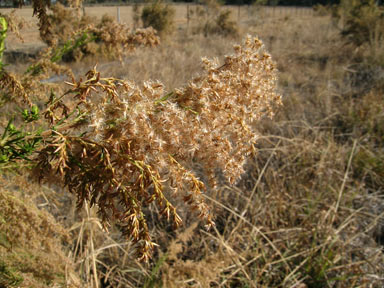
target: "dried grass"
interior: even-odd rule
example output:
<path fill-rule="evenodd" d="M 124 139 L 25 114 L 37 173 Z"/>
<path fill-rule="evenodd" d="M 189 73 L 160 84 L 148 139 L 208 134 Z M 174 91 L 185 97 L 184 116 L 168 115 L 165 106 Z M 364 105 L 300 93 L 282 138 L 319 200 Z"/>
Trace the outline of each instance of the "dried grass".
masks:
<path fill-rule="evenodd" d="M 32 190 L 41 188 L 34 185 L 28 189 L 27 180 L 23 177 L 9 177 L 2 175 L 4 183 L 0 186 L 0 203 L 1 207 L 0 216 L 0 256 L 2 263 L 8 269 L 16 271 L 15 273 L 21 280 L 17 287 L 50 287 L 51 283 L 56 283 L 62 285 L 73 285 L 80 284 L 79 280 L 77 276 L 71 279 L 65 277 L 69 273 L 75 275 L 73 261 L 65 255 L 63 247 L 70 243 L 70 236 L 64 227 L 56 221 L 50 214 L 43 210 L 38 209 L 31 198 L 41 193 Z M 13 287 L 12 282 L 8 282 L 4 278 L 4 274 L 0 273 L 0 284 L 6 287 Z"/>

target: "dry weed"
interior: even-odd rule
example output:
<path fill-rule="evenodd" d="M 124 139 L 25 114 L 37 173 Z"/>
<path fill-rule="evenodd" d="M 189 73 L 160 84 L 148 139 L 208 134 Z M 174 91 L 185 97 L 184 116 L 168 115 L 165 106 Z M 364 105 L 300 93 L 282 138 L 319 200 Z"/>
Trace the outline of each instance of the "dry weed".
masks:
<path fill-rule="evenodd" d="M 140 244 L 139 253 L 146 259 L 153 247 L 142 208 L 154 202 L 159 206 L 160 213 L 177 226 L 182 223 L 175 208 L 163 195 L 163 189 L 170 189 L 174 194 L 185 193 L 183 198 L 199 216 L 207 221 L 208 226 L 212 225 L 211 215 L 201 195 L 207 186 L 215 190 L 217 168 L 221 170 L 228 181 L 234 183 L 242 173 L 242 168 L 256 138 L 250 127 L 264 115 L 272 116 L 273 106 L 280 103 L 280 96 L 275 93 L 275 68 L 270 56 L 265 53 L 259 40 L 248 37 L 243 46 L 235 46 L 236 54 L 227 57 L 223 66 L 204 58 L 205 74 L 192 80 L 187 87 L 166 94 L 163 85 L 155 82 L 145 82 L 142 90 L 129 82 L 101 77 L 95 70 L 88 72 L 86 81 L 68 83 L 74 87 L 59 98 L 51 98 L 45 116 L 55 128 L 57 132 L 42 134 L 48 145 L 39 151 L 38 164 L 35 170 L 39 180 L 60 181 L 77 195 L 80 207 L 85 200 L 97 205 L 104 225 L 111 220 L 118 222 L 124 234 Z M 198 179 L 193 169 L 196 160 L 209 181 L 206 185 Z M 68 95 L 73 95 L 78 104 L 74 107 L 67 107 L 61 98 Z M 117 207 L 116 201 L 125 208 Z M 78 132 L 85 136 L 77 137 Z"/>

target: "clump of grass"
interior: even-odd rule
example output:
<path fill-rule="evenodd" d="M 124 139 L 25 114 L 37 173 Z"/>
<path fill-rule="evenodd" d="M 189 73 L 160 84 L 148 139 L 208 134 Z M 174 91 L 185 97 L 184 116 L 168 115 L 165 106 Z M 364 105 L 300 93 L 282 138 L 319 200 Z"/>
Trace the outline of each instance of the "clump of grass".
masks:
<path fill-rule="evenodd" d="M 70 273 L 74 273 L 71 260 L 65 256 L 64 248 L 63 244 L 69 242 L 69 235 L 63 226 L 54 220 L 52 216 L 45 211 L 39 210 L 30 198 L 34 194 L 29 192 L 25 180 L 21 179 L 17 185 L 3 185 L 0 189 L 0 204 L 2 208 L 0 212 L 0 256 L 1 260 L 0 267 L 0 286 L 5 287 L 48 287 L 52 283 L 65 283 L 66 270 Z M 16 177 L 10 177 L 8 184 Z M 2 175 L 3 180 L 9 177 Z M 22 195 L 28 192 L 28 196 Z M 36 188 L 35 185 L 31 190 Z"/>

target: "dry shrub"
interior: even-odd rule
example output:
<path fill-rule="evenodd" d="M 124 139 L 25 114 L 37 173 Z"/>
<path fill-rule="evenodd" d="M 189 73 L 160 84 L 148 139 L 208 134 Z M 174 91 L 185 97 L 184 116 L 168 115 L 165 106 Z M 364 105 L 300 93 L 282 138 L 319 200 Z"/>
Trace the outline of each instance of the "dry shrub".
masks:
<path fill-rule="evenodd" d="M 23 38 L 20 31 L 31 26 L 26 21 L 26 20 L 16 14 L 16 10 L 12 10 L 7 16 L 7 14 L 3 15 L 1 14 L 2 17 L 6 17 L 5 18 L 7 22 L 7 30 L 11 31 L 19 40 L 23 41 Z"/>
<path fill-rule="evenodd" d="M 82 29 L 86 26 L 94 22 L 94 19 L 84 16 L 80 18 L 76 10 L 66 7 L 59 2 L 51 7 L 52 12 L 49 16 L 49 20 L 51 24 L 50 32 L 48 35 L 44 34 L 40 34 L 43 41 L 49 45 L 57 41 L 62 44 L 71 39 L 75 31 Z"/>
<path fill-rule="evenodd" d="M 74 60 L 79 61 L 88 56 L 101 56 L 109 58 L 118 58 L 131 52 L 135 46 L 141 45 L 146 46 L 156 46 L 159 42 L 156 33 L 153 29 L 138 29 L 134 31 L 125 24 L 117 23 L 113 17 L 107 15 L 103 15 L 100 22 L 96 24 L 96 19 L 86 16 L 79 17 L 78 10 L 71 8 L 65 8 L 62 4 L 58 3 L 52 7 L 52 12 L 49 16 L 50 28 L 50 33 L 41 35 L 42 39 L 51 46 L 53 50 L 58 50 L 61 46 L 64 51 L 60 58 L 65 61 L 69 62 Z"/>
<path fill-rule="evenodd" d="M 216 18 L 220 11 L 222 5 L 219 1 L 215 0 L 206 0 L 202 2 L 202 5 L 199 5 L 190 11 L 190 17 L 196 22 L 198 26 L 202 25 L 210 19 Z"/>
<path fill-rule="evenodd" d="M 157 32 L 152 28 L 139 28 L 133 31 L 125 24 L 121 24 L 107 17 L 103 17 L 101 23 L 95 27 L 91 27 L 87 30 L 95 39 L 95 43 L 99 45 L 99 52 L 106 57 L 114 59 L 121 56 L 130 54 L 136 47 L 153 47 L 159 45 L 159 38 L 156 34 Z"/>
<path fill-rule="evenodd" d="M 191 13 L 192 20 L 198 24 L 194 28 L 194 33 L 203 33 L 206 38 L 210 35 L 220 35 L 226 37 L 235 37 L 239 35 L 239 29 L 236 22 L 231 19 L 232 15 L 230 10 L 226 10 L 222 11 L 221 6 L 219 2 L 215 0 L 204 1 L 204 6 L 197 6 Z"/>
<path fill-rule="evenodd" d="M 0 74 L 0 87 L 2 90 L 2 94 L 0 100 L 0 107 L 1 107 L 8 102 L 15 102 L 20 103 L 23 101 L 28 103 L 29 101 L 27 93 L 23 85 L 18 78 L 18 77 L 12 74 L 11 74 L 4 71 Z"/>
<path fill-rule="evenodd" d="M 137 243 L 140 257 L 147 260 L 153 248 L 145 216 L 142 209 L 154 202 L 162 215 L 177 227 L 182 222 L 175 208 L 162 192 L 168 190 L 181 197 L 209 227 L 213 224 L 210 211 L 201 194 L 208 188 L 216 189 L 218 168 L 229 183 L 235 183 L 243 172 L 243 166 L 257 137 L 251 130 L 251 126 L 264 116 L 272 116 L 274 106 L 280 104 L 280 95 L 276 94 L 276 70 L 270 55 L 266 53 L 260 40 L 248 37 L 242 46 L 235 46 L 235 55 L 227 56 L 223 65 L 207 59 L 203 60 L 205 72 L 181 89 L 166 93 L 162 84 L 157 82 L 145 82 L 142 89 L 130 82 L 102 77 L 95 69 L 88 72 L 86 80 L 72 83 L 73 88 L 59 98 L 52 97 L 44 114 L 50 125 L 54 125 L 57 132 L 40 134 L 49 145 L 44 145 L 37 153 L 35 175 L 39 180 L 60 182 L 76 195 L 80 207 L 86 201 L 98 205 L 98 212 L 104 225 L 117 222 L 124 235 Z M 196 175 L 194 162 L 199 162 L 199 170 L 207 177 L 207 183 L 201 182 Z M 63 102 L 62 97 L 72 95 L 77 105 L 69 107 Z"/>
<path fill-rule="evenodd" d="M 161 1 L 156 1 L 151 4 L 143 8 L 141 14 L 141 18 L 144 27 L 152 27 L 163 37 L 171 34 L 174 30 L 174 24 L 175 10 L 170 6 L 165 4 Z"/>

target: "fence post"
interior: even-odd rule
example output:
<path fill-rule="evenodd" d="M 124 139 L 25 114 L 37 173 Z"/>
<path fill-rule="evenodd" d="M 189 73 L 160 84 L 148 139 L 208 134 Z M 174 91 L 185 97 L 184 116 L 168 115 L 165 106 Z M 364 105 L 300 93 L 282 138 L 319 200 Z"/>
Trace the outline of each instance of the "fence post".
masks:
<path fill-rule="evenodd" d="M 121 7 L 117 6 L 117 22 L 120 23 L 120 8 Z"/>
<path fill-rule="evenodd" d="M 190 8 L 188 3 L 187 6 L 187 33 L 189 29 L 190 15 Z"/>

